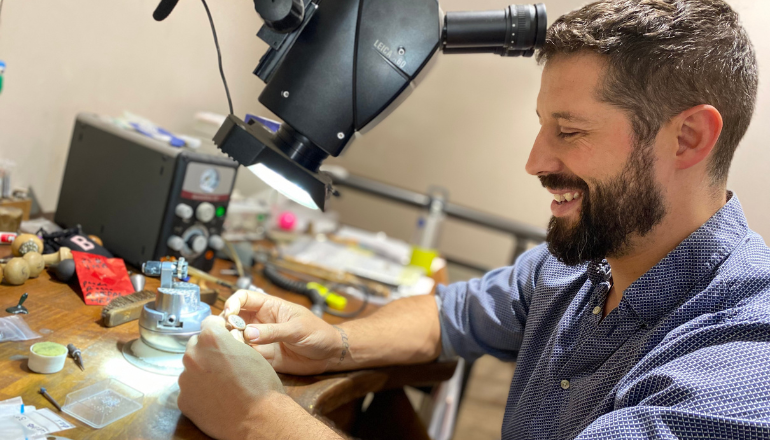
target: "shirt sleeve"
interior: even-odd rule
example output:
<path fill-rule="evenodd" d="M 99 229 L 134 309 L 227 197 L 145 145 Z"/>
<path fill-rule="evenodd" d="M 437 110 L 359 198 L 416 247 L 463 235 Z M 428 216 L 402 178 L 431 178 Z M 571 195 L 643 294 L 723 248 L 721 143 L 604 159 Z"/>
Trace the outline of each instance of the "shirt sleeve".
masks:
<path fill-rule="evenodd" d="M 549 254 L 545 245 L 541 245 L 522 254 L 513 266 L 497 269 L 488 273 L 481 278 L 455 283 L 448 286 L 439 285 L 437 292 L 437 301 L 441 326 L 442 358 L 456 354 L 471 361 L 486 353 L 506 361 L 515 360 L 519 348 L 522 342 L 529 306 L 535 287 L 536 272 Z"/>
<path fill-rule="evenodd" d="M 646 356 L 619 385 L 615 401 L 615 410 L 598 418 L 575 438 L 582 440 L 593 439 L 691 439 L 721 438 L 770 439 L 770 343 L 768 339 L 770 323 L 756 320 L 738 322 L 718 316 L 710 315 L 689 324 L 675 336 L 666 338 L 661 345 Z"/>

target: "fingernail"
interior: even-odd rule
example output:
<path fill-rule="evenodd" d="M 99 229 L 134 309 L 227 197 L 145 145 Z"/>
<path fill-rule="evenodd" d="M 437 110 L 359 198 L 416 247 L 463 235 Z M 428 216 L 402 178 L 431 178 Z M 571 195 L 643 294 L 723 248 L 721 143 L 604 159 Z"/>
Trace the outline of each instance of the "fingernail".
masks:
<path fill-rule="evenodd" d="M 223 312 L 225 317 L 229 316 L 230 312 L 230 311 L 229 307 L 225 307 L 224 312 Z"/>
<path fill-rule="evenodd" d="M 258 339 L 259 335 L 259 331 L 257 328 L 251 327 L 247 327 L 244 331 L 244 336 L 247 340 L 252 341 L 254 341 Z"/>

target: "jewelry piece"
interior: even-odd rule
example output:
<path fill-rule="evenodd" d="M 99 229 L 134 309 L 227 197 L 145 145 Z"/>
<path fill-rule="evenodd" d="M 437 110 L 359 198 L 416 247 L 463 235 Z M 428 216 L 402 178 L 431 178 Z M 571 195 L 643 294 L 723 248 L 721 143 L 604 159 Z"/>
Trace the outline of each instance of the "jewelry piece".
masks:
<path fill-rule="evenodd" d="M 240 316 L 236 315 L 230 315 L 227 319 L 228 324 L 233 328 L 238 330 L 241 331 L 245 330 L 246 326 L 245 322 Z"/>

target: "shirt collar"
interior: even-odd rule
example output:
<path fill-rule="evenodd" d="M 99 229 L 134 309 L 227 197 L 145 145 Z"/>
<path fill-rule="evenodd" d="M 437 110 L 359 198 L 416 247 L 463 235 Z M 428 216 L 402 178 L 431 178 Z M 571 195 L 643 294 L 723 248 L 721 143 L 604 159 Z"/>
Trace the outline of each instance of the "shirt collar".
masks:
<path fill-rule="evenodd" d="M 742 240 L 748 232 L 747 222 L 738 198 L 729 190 L 727 194 L 728 202 L 705 223 L 684 240 L 671 252 L 625 290 L 623 298 L 644 322 L 651 325 L 683 301 L 697 281 L 712 273 Z"/>

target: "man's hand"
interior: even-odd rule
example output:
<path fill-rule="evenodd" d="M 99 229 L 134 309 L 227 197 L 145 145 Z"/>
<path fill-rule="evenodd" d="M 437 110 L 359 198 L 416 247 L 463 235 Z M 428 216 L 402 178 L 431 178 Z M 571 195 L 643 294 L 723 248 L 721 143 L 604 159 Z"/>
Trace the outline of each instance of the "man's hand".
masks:
<path fill-rule="evenodd" d="M 227 330 L 222 318 L 214 316 L 203 321 L 201 334 L 190 339 L 183 360 L 185 369 L 178 381 L 180 389 L 178 404 L 180 410 L 207 434 L 218 439 L 245 438 L 249 428 L 272 403 L 286 398 L 281 381 L 263 357 L 241 342 L 234 339 Z"/>
<path fill-rule="evenodd" d="M 223 315 L 225 319 L 231 315 L 238 314 L 246 321 L 247 327 L 244 333 L 245 340 L 278 372 L 301 375 L 309 375 L 322 373 L 340 361 L 344 348 L 342 334 L 332 326 L 316 316 L 305 307 L 272 296 L 245 290 L 239 290 L 226 301 Z"/>
<path fill-rule="evenodd" d="M 213 438 L 227 440 L 232 439 L 243 440 L 283 438 L 288 439 L 301 439 L 310 437 L 320 440 L 341 439 L 328 428 L 309 414 L 286 394 L 279 378 L 264 358 L 253 349 L 231 336 L 222 317 L 212 316 L 203 321 L 200 335 L 190 339 L 183 360 L 185 368 L 178 381 L 180 389 L 178 400 L 178 408 L 204 432 Z"/>

